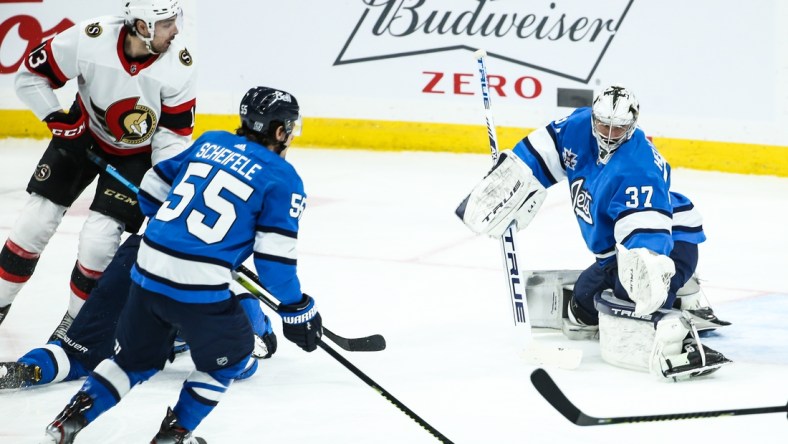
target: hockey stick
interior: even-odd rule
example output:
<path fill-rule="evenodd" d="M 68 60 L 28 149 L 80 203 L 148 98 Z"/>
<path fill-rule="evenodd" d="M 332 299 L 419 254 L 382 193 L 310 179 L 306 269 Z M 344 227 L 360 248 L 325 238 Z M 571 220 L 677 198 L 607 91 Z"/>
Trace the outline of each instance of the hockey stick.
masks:
<path fill-rule="evenodd" d="M 357 338 L 346 338 L 334 333 L 323 326 L 323 331 L 326 337 L 327 337 L 344 350 L 353 352 L 360 351 L 381 351 L 385 349 L 386 345 L 385 338 L 379 334 Z M 257 297 L 270 308 L 274 310 L 278 310 L 278 304 L 275 303 L 271 294 L 262 283 L 256 274 L 245 266 L 241 265 L 236 270 L 247 277 L 259 287 L 257 288 L 262 295 Z M 250 289 L 240 281 L 239 281 L 245 288 Z"/>
<path fill-rule="evenodd" d="M 135 193 L 139 193 L 139 187 L 125 178 L 123 175 L 118 172 L 116 168 L 107 162 L 91 150 L 86 150 L 86 155 L 88 159 L 107 173 L 127 187 L 130 190 Z"/>
<path fill-rule="evenodd" d="M 517 256 L 514 232 L 511 224 L 501 237 L 501 247 L 513 313 L 514 325 L 523 336 L 527 343 L 524 356 L 530 363 L 538 365 L 554 365 L 562 368 L 571 369 L 577 368 L 580 364 L 582 359 L 582 350 L 558 348 L 551 349 L 538 345 L 532 338 L 530 322 L 526 300 L 525 287 L 527 276 L 521 276 Z M 487 71 L 485 63 L 486 51 L 480 49 L 473 53 L 477 62 L 490 149 L 493 165 L 498 161 L 499 153 L 497 136 L 491 106 L 491 101 Z"/>
<path fill-rule="evenodd" d="M 707 418 L 726 416 L 738 416 L 771 413 L 788 412 L 788 404 L 781 406 L 753 408 L 694 412 L 640 416 L 629 416 L 600 418 L 587 415 L 581 411 L 565 396 L 546 371 L 540 368 L 532 372 L 531 381 L 539 393 L 560 413 L 576 426 L 590 426 L 661 421 Z"/>
<path fill-rule="evenodd" d="M 323 341 L 318 341 L 318 346 L 378 393 L 422 427 L 442 443 L 449 444 L 453 444 L 453 442 L 447 438 L 400 401 L 336 351 Z M 272 309 L 278 312 L 278 304 L 271 298 L 241 276 L 236 280 Z M 325 326 L 322 331 L 326 331 Z"/>
<path fill-rule="evenodd" d="M 360 338 L 345 338 L 334 333 L 324 327 L 323 329 L 326 336 L 343 349 L 349 351 L 380 351 L 385 349 L 385 339 L 380 335 L 376 335 Z M 92 151 L 88 150 L 86 152 L 87 158 L 124 185 L 130 190 L 135 193 L 139 193 L 139 187 L 128 180 L 119 173 L 116 168 Z M 242 265 L 238 270 L 249 276 L 256 284 L 260 285 L 267 292 L 260 282 L 258 277 L 246 267 Z M 262 301 L 275 310 L 277 308 L 272 306 L 265 300 Z"/>

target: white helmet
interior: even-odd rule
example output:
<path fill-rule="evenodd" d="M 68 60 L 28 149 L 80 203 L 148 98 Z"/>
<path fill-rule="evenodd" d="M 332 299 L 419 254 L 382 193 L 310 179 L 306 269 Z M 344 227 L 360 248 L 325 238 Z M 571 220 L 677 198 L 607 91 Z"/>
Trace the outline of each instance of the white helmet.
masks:
<path fill-rule="evenodd" d="M 613 152 L 622 144 L 631 138 L 635 130 L 639 113 L 639 104 L 634 94 L 621 85 L 611 85 L 602 91 L 595 99 L 592 106 L 592 132 L 599 145 L 599 161 L 606 164 Z"/>
<path fill-rule="evenodd" d="M 124 8 L 125 23 L 129 26 L 133 27 L 136 20 L 141 20 L 145 22 L 149 30 L 150 36 L 146 37 L 138 35 L 145 43 L 149 51 L 153 53 L 151 45 L 154 35 L 155 23 L 162 20 L 166 20 L 181 15 L 182 11 L 180 4 L 180 0 L 123 0 L 124 4 Z"/>

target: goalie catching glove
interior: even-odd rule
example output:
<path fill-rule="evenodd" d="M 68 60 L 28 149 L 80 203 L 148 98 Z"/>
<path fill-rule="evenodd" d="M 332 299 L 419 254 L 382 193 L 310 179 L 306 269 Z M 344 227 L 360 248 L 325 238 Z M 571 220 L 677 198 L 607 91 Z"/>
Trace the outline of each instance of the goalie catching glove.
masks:
<path fill-rule="evenodd" d="M 635 304 L 635 315 L 644 316 L 657 311 L 666 301 L 671 279 L 675 273 L 675 265 L 672 259 L 664 255 L 658 254 L 645 248 L 638 248 L 628 249 L 622 245 L 617 244 L 618 277 L 626 292 Z"/>
<path fill-rule="evenodd" d="M 320 315 L 315 306 L 315 302 L 313 298 L 303 293 L 303 299 L 296 304 L 280 305 L 278 312 L 282 318 L 283 326 L 283 333 L 286 338 L 296 344 L 305 351 L 309 352 L 313 351 L 317 348 L 317 344 L 322 336 L 322 320 Z"/>
<path fill-rule="evenodd" d="M 459 205 L 455 212 L 467 227 L 475 233 L 497 238 L 502 236 L 512 222 L 516 222 L 516 231 L 524 229 L 534 217 L 546 197 L 546 190 L 534 176 L 530 168 L 518 157 L 511 153 L 503 152 L 494 166 L 484 178 Z"/>

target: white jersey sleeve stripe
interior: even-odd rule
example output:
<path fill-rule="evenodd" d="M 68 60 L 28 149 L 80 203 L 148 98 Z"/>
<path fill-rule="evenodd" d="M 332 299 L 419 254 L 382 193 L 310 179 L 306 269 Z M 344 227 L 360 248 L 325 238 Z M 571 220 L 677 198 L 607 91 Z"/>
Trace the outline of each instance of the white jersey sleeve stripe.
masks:
<path fill-rule="evenodd" d="M 622 244 L 628 237 L 637 232 L 644 231 L 651 231 L 649 232 L 659 231 L 667 233 L 671 233 L 672 223 L 671 217 L 655 210 L 648 210 L 629 213 L 616 221 L 614 231 L 614 236 L 617 243 Z"/>
<path fill-rule="evenodd" d="M 546 128 L 539 128 L 529 134 L 525 140 L 525 144 L 540 161 L 552 177 L 555 183 L 566 177 L 566 173 L 564 170 L 555 142 L 553 138 Z"/>
<path fill-rule="evenodd" d="M 702 226 L 702 214 L 693 207 L 688 208 L 687 210 L 682 210 L 674 209 L 673 218 L 673 227 L 682 227 L 693 228 Z"/>
<path fill-rule="evenodd" d="M 262 255 L 273 256 L 293 260 L 297 260 L 296 247 L 297 240 L 295 238 L 272 232 L 263 232 L 257 231 L 255 238 L 255 242 L 254 249 L 255 253 Z"/>
<path fill-rule="evenodd" d="M 200 262 L 197 257 L 183 258 L 177 257 L 153 246 L 143 239 L 138 254 L 137 265 L 151 275 L 151 270 L 155 270 L 155 276 L 161 280 L 168 280 L 170 284 L 182 287 L 195 286 L 226 286 L 231 279 L 231 270 L 227 267 L 216 263 Z"/>

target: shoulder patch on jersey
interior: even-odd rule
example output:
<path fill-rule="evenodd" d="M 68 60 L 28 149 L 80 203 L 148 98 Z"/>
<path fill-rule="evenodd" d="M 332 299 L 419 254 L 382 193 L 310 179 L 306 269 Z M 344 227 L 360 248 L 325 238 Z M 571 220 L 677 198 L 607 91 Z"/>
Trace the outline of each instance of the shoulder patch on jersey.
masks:
<path fill-rule="evenodd" d="M 88 24 L 85 28 L 85 31 L 86 35 L 92 38 L 94 38 L 98 37 L 103 33 L 103 29 L 99 23 L 97 22 L 96 22 Z"/>
<path fill-rule="evenodd" d="M 193 62 L 192 56 L 190 54 L 186 48 L 183 48 L 179 53 L 179 59 L 181 63 L 185 66 L 191 66 Z"/>

